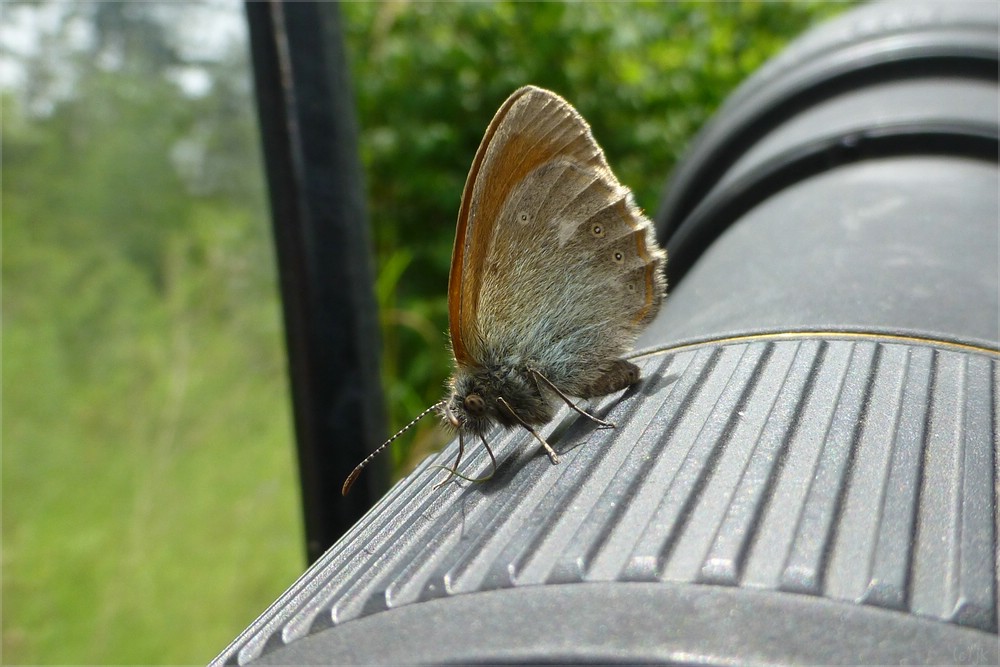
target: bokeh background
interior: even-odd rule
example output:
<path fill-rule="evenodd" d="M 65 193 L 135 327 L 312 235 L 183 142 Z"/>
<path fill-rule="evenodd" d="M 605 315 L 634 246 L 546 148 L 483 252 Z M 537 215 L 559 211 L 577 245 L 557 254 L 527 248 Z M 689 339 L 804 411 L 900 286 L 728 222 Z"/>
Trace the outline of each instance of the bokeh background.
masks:
<path fill-rule="evenodd" d="M 2 657 L 3 664 L 203 664 L 213 657 L 304 570 L 305 562 L 280 311 L 242 4 L 234 0 L 187 2 L 89 2 L 4 0 L 0 5 L 0 99 L 2 107 Z M 693 135 L 736 84 L 805 28 L 848 7 L 839 3 L 423 3 L 398 1 L 340 5 L 352 71 L 377 270 L 376 290 L 382 326 L 384 388 L 392 429 L 438 399 L 449 368 L 445 295 L 455 217 L 467 170 L 488 121 L 509 92 L 529 82 L 564 94 L 590 122 L 615 171 L 647 211 L 655 211 L 666 178 Z M 398 475 L 441 443 L 440 432 L 429 420 L 392 453 Z"/>

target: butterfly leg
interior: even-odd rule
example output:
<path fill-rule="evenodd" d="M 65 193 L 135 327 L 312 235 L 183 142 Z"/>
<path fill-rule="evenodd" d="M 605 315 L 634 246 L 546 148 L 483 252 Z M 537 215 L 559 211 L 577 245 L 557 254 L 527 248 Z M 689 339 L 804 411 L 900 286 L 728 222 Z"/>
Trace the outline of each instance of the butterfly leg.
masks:
<path fill-rule="evenodd" d="M 480 481 L 485 481 L 493 477 L 497 469 L 497 465 L 495 456 L 490 447 L 488 443 L 482 435 L 479 436 L 488 453 L 490 457 L 492 465 L 492 470 L 490 474 L 486 477 Z"/>
<path fill-rule="evenodd" d="M 437 465 L 431 467 L 438 468 L 448 471 L 450 475 L 444 480 L 433 487 L 435 491 L 456 476 L 464 480 L 475 483 L 481 483 L 490 480 L 495 474 L 497 470 L 497 465 L 495 456 L 488 443 L 482 435 L 479 436 L 486 449 L 491 460 L 492 468 L 489 474 L 482 477 L 476 478 L 467 477 L 461 473 L 457 472 L 457 467 L 461 458 L 461 454 L 464 449 L 464 440 L 460 432 L 459 437 L 460 451 L 453 468 Z"/>
<path fill-rule="evenodd" d="M 457 474 L 458 466 L 462 458 L 464 451 L 464 439 L 461 431 L 459 431 L 459 450 L 455 461 L 446 478 L 434 486 L 432 490 L 437 490 L 449 482 L 454 475 Z M 491 456 L 492 458 L 492 452 L 490 452 Z"/>
<path fill-rule="evenodd" d="M 498 402 L 527 430 L 538 440 L 546 452 L 553 464 L 559 464 L 559 458 L 557 454 L 545 440 L 528 424 L 518 415 L 513 410 L 507 401 L 502 397 L 498 397 Z"/>
<path fill-rule="evenodd" d="M 571 399 L 546 377 L 537 370 L 529 368 L 528 371 L 535 377 L 543 381 L 547 386 L 564 400 L 569 407 L 578 413 L 596 423 L 601 427 L 608 428 L 615 428 L 613 423 L 602 420 L 578 407 Z"/>

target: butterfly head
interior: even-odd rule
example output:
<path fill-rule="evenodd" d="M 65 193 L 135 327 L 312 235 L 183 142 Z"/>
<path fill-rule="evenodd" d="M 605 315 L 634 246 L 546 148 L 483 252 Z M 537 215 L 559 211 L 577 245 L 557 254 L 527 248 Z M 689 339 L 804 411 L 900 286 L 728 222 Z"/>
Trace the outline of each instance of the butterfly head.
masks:
<path fill-rule="evenodd" d="M 484 434 L 495 422 L 495 418 L 488 407 L 486 398 L 473 388 L 465 392 L 453 391 L 450 396 L 445 399 L 442 410 L 442 415 L 448 424 L 457 430 L 479 434 Z"/>
<path fill-rule="evenodd" d="M 440 412 L 445 421 L 456 430 L 469 434 L 485 435 L 497 424 L 509 428 L 524 424 L 539 425 L 547 423 L 552 419 L 555 410 L 551 402 L 542 395 L 526 369 L 517 364 L 500 364 L 479 367 L 459 367 L 450 382 L 448 394 L 442 403 Z"/>

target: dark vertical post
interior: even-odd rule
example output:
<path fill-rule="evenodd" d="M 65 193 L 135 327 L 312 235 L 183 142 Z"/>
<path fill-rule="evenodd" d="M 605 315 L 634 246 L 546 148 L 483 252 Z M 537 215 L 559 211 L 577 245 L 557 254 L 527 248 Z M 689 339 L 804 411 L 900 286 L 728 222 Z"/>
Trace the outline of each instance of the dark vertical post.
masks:
<path fill-rule="evenodd" d="M 340 497 L 340 485 L 355 464 L 383 439 L 384 420 L 379 373 L 379 336 L 369 235 L 348 70 L 343 47 L 338 4 L 282 1 L 246 2 L 258 106 L 280 276 L 309 560 L 313 562 L 362 515 L 386 487 L 385 467 L 368 471 L 347 498 Z"/>

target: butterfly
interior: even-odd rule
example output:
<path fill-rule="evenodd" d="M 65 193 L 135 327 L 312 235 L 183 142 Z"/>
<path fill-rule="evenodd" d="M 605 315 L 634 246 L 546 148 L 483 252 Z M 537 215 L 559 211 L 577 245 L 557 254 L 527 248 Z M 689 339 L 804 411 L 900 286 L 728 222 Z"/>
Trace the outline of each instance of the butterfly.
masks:
<path fill-rule="evenodd" d="M 585 119 L 559 94 L 527 85 L 514 92 L 495 113 L 473 161 L 461 201 L 448 285 L 449 330 L 455 368 L 444 399 L 426 410 L 360 463 L 346 480 L 342 490 L 345 495 L 361 471 L 382 450 L 425 415 L 436 411 L 459 435 L 459 451 L 450 472 L 456 475 L 467 437 L 479 437 L 496 464 L 485 435 L 497 424 L 529 431 L 556 465 L 560 458 L 537 429 L 552 420 L 562 401 L 603 428 L 614 426 L 580 409 L 570 397 L 595 398 L 626 388 L 639 380 L 639 368 L 623 358 L 643 328 L 656 316 L 665 294 L 665 252 L 657 245 L 651 221 L 639 210 L 630 191 L 615 178 Z"/>

